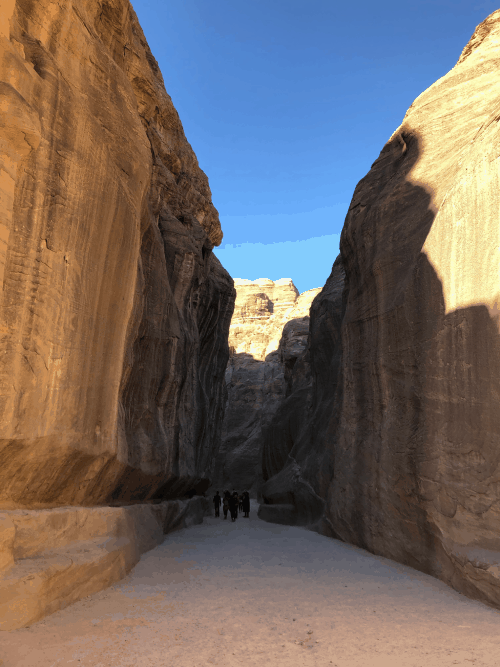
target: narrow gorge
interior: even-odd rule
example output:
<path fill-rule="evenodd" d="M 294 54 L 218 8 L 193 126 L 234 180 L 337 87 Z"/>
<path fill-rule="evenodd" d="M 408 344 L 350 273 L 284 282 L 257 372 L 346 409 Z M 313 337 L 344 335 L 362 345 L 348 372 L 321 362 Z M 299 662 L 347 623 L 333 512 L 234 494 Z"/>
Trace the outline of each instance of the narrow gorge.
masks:
<path fill-rule="evenodd" d="M 454 68 L 416 99 L 353 194 L 341 235 L 340 250 L 325 286 L 299 293 L 291 279 L 233 279 L 212 252 L 223 238 L 207 177 L 200 168 L 129 0 L 9 0 L 0 7 L 0 630 L 21 629 L 121 579 L 171 531 L 204 521 L 213 490 L 248 490 L 260 503 L 259 518 L 271 523 L 302 526 L 435 576 L 470 597 L 500 608 L 500 233 L 497 198 L 500 180 L 497 84 L 500 53 L 500 9 L 479 25 Z"/>
<path fill-rule="evenodd" d="M 229 332 L 230 357 L 226 373 L 226 382 L 228 394 L 222 431 L 221 445 L 216 461 L 213 479 L 213 489 L 229 489 L 248 490 L 253 498 L 261 497 L 263 442 L 274 415 L 289 391 L 289 380 L 295 364 L 306 346 L 309 327 L 309 309 L 314 298 L 320 291 L 319 287 L 300 294 L 291 279 L 282 279 L 275 282 L 268 279 L 254 280 L 235 279 L 236 302 Z"/>

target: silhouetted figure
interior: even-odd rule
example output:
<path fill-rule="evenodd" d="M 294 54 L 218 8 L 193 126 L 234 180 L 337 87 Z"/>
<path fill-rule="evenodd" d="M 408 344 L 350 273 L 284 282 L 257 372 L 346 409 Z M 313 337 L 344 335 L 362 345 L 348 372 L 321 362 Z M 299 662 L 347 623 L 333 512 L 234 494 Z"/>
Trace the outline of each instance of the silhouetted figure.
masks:
<path fill-rule="evenodd" d="M 239 511 L 242 512 L 243 510 L 243 494 L 240 494 L 238 497 Z"/>
<path fill-rule="evenodd" d="M 220 495 L 218 490 L 213 498 L 214 507 L 215 511 L 215 517 L 219 517 L 220 515 L 220 506 L 222 502 Z"/>
<path fill-rule="evenodd" d="M 236 520 L 238 513 L 238 496 L 236 492 L 235 492 L 230 496 L 229 501 L 229 507 L 231 516 L 231 520 L 234 522 Z"/>
<path fill-rule="evenodd" d="M 227 519 L 227 514 L 230 506 L 229 502 L 230 498 L 230 494 L 227 490 L 224 492 L 223 507 L 224 519 Z"/>
<path fill-rule="evenodd" d="M 243 495 L 242 505 L 242 509 L 244 513 L 244 517 L 249 519 L 250 503 L 250 497 L 248 492 L 244 492 Z"/>

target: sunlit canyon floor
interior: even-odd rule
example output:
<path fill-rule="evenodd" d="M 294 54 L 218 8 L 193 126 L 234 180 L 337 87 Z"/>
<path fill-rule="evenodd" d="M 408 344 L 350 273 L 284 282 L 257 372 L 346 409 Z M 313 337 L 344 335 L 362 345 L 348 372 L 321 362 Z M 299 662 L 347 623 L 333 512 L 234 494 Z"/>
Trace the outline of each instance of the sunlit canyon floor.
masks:
<path fill-rule="evenodd" d="M 457 665 L 500 666 L 500 612 L 465 598 L 437 580 L 406 567 L 304 529 L 267 524 L 256 518 L 257 505 L 253 505 L 250 519 L 239 517 L 236 523 L 208 517 L 203 524 L 168 535 L 162 545 L 144 555 L 128 577 L 112 587 L 56 613 L 28 628 L 0 634 L 0 655 L 6 667 L 51 667 L 71 665 L 75 667 L 203 667 L 212 665 L 239 667 L 254 666 L 421 667 Z"/>

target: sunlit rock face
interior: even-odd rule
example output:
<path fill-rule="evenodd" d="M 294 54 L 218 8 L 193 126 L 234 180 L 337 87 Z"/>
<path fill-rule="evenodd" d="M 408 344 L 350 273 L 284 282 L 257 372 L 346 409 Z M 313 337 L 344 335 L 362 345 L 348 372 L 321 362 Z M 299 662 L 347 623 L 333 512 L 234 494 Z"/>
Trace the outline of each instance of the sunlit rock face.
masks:
<path fill-rule="evenodd" d="M 250 354 L 254 359 L 265 360 L 267 355 L 277 350 L 284 324 L 291 318 L 299 316 L 302 312 L 302 304 L 311 301 L 313 297 L 307 291 L 298 305 L 299 310 L 292 314 L 292 309 L 296 304 L 299 293 L 292 280 L 285 278 L 275 282 L 268 279 L 259 279 L 254 281 L 235 279 L 236 297 L 235 306 L 230 328 L 229 343 L 235 354 L 245 353 Z M 305 305 L 305 312 L 309 306 Z"/>
<path fill-rule="evenodd" d="M 343 228 L 339 257 L 325 286 L 312 305 L 309 344 L 295 364 L 288 382 L 288 395 L 270 420 L 263 446 L 263 503 L 258 515 L 272 522 L 314 524 L 324 533 L 433 574 L 468 595 L 500 606 L 500 333 L 500 225 L 497 208 L 500 174 L 497 85 L 500 60 L 500 14 L 498 10 L 479 26 L 454 68 L 416 100 L 364 179 L 357 186 Z"/>
<path fill-rule="evenodd" d="M 290 278 L 274 281 L 263 279 L 252 281 L 235 279 L 237 297 L 229 335 L 231 355 L 226 372 L 228 397 L 224 419 L 221 445 L 214 472 L 214 486 L 221 491 L 225 489 L 249 490 L 253 497 L 258 495 L 262 479 L 262 453 L 263 435 L 270 420 L 285 396 L 287 375 L 306 346 L 309 327 L 309 311 L 312 301 L 320 289 L 309 290 L 300 295 Z"/>
<path fill-rule="evenodd" d="M 0 23 L 0 301 L 1 317 L 0 358 L 0 508 L 46 507 L 179 497 L 190 490 L 205 489 L 220 435 L 225 394 L 223 376 L 228 357 L 227 335 L 234 301 L 233 282 L 211 251 L 223 238 L 206 176 L 200 169 L 129 0 L 13 1 L 2 4 Z"/>
<path fill-rule="evenodd" d="M 417 98 L 365 178 L 357 185 L 341 236 L 341 253 L 346 275 L 341 338 L 341 388 L 331 406 L 332 413 L 340 412 L 339 424 L 324 441 L 335 454 L 322 531 L 437 576 L 468 595 L 500 605 L 500 332 L 500 227 L 498 209 L 500 173 L 497 81 L 500 63 L 500 11 L 496 11 L 478 27 L 455 67 Z"/>

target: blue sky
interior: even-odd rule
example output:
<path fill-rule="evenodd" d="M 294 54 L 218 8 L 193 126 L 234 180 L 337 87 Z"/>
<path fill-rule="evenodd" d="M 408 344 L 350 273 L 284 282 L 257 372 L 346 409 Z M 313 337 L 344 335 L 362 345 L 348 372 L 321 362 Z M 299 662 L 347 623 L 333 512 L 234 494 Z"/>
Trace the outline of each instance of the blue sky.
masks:
<path fill-rule="evenodd" d="M 301 292 L 324 284 L 338 250 L 338 239 L 354 188 L 367 171 L 415 98 L 454 65 L 478 23 L 498 7 L 489 0 L 415 0 L 411 3 L 389 0 L 340 2 L 329 0 L 132 0 L 148 41 L 162 71 L 166 87 L 179 113 L 187 136 L 210 183 L 214 203 L 220 215 L 224 239 L 216 254 L 233 277 L 250 279 L 291 277 Z"/>

